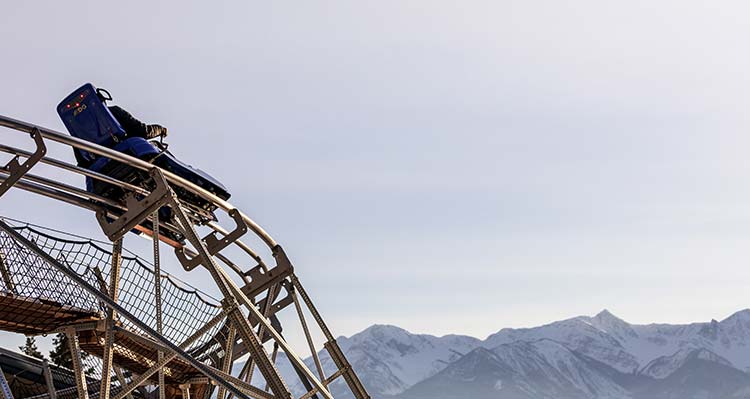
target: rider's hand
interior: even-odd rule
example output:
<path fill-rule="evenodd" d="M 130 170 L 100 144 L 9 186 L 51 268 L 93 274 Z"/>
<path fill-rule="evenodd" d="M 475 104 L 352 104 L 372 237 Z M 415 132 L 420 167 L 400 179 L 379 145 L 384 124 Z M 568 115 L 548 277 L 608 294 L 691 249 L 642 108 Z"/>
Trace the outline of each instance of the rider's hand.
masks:
<path fill-rule="evenodd" d="M 148 135 L 152 138 L 160 137 L 164 138 L 168 136 L 168 131 L 166 127 L 156 124 L 151 124 L 153 125 L 149 125 L 150 134 Z"/>
<path fill-rule="evenodd" d="M 161 138 L 167 137 L 168 131 L 167 133 L 167 128 L 161 125 L 154 124 L 152 125 L 151 125 L 156 132 L 157 134 L 155 135 L 156 137 L 161 136 Z"/>

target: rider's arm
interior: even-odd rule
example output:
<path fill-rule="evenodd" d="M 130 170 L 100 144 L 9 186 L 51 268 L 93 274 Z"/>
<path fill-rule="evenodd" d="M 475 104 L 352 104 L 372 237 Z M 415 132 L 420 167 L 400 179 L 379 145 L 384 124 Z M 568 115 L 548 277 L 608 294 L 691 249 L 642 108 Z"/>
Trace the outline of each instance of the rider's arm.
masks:
<path fill-rule="evenodd" d="M 164 127 L 157 124 L 148 125 L 140 121 L 134 117 L 128 112 L 119 106 L 110 106 L 109 109 L 112 114 L 122 126 L 128 136 L 135 137 L 141 137 L 146 139 L 150 139 L 167 135 L 167 129 Z"/>

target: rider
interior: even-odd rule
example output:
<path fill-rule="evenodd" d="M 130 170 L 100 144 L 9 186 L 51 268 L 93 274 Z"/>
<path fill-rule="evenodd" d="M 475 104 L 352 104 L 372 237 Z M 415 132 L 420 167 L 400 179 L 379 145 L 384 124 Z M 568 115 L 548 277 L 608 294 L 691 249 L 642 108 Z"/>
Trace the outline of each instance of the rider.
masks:
<path fill-rule="evenodd" d="M 121 107 L 115 105 L 107 107 L 116 120 L 120 123 L 126 134 L 125 139 L 132 137 L 141 137 L 148 140 L 158 137 L 166 137 L 168 134 L 167 128 L 157 124 L 146 124 L 137 119 Z M 94 162 L 88 160 L 82 155 L 78 149 L 74 148 L 74 152 L 78 166 L 87 168 Z M 113 99 L 106 90 L 99 90 L 96 94 L 102 102 L 106 105 L 106 101 Z M 116 142 L 111 142 L 110 146 L 114 146 Z M 110 97 L 105 97 L 102 92 L 104 92 Z"/>

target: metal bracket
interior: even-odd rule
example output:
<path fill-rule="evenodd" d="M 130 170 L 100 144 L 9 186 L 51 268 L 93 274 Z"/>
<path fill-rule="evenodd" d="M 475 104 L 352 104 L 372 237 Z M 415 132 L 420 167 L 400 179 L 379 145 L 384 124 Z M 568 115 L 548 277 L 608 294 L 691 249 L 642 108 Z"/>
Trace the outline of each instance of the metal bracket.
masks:
<path fill-rule="evenodd" d="M 149 195 L 144 198 L 139 200 L 134 194 L 130 193 L 125 196 L 127 211 L 112 222 L 109 221 L 105 212 L 101 210 L 96 213 L 97 219 L 104 233 L 113 242 L 120 238 L 139 224 L 153 213 L 172 200 L 171 189 L 161 171 L 157 168 L 153 168 L 149 173 L 155 183 L 156 187 Z"/>
<path fill-rule="evenodd" d="M 288 276 L 293 274 L 294 269 L 290 261 L 281 246 L 277 245 L 272 250 L 277 266 L 265 272 L 261 266 L 256 266 L 244 274 L 252 280 L 240 289 L 248 298 L 252 298 L 264 291 L 271 285 L 279 282 Z"/>
<path fill-rule="evenodd" d="M 2 168 L 9 172 L 9 176 L 0 184 L 0 197 L 6 192 L 32 168 L 37 163 L 43 158 L 47 150 L 43 140 L 42 134 L 38 128 L 34 127 L 30 134 L 34 140 L 37 148 L 35 152 L 22 164 L 19 163 L 19 156 L 17 155 Z"/>
<path fill-rule="evenodd" d="M 216 232 L 212 232 L 202 239 L 204 242 L 208 253 L 212 256 L 217 254 L 229 245 L 233 243 L 249 231 L 247 225 L 237 209 L 233 209 L 228 212 L 236 224 L 236 228 L 231 232 L 220 239 L 216 237 Z M 184 248 L 175 248 L 175 254 L 185 270 L 190 271 L 202 263 L 201 258 L 198 254 L 192 258 L 188 257 Z"/>

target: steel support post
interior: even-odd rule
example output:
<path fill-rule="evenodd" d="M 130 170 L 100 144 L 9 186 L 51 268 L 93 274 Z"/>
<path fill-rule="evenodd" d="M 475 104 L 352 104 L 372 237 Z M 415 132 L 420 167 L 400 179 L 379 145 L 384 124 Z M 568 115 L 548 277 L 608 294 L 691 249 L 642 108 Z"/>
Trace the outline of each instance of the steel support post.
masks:
<path fill-rule="evenodd" d="M 50 368 L 49 363 L 46 359 L 43 359 L 43 371 L 46 384 L 49 397 L 49 399 L 57 399 L 57 394 L 56 390 L 54 386 L 54 381 L 51 372 Z"/>
<path fill-rule="evenodd" d="M 159 208 L 153 214 L 152 219 L 153 237 L 154 276 L 154 290 L 156 314 L 156 318 L 157 332 L 163 335 L 162 310 L 161 283 L 160 256 L 159 249 L 160 240 L 159 239 Z M 163 368 L 160 368 L 158 374 L 158 395 L 159 399 L 165 399 L 165 376 Z M 160 350 L 157 354 L 158 362 L 162 361 L 164 356 L 164 352 Z"/>
<path fill-rule="evenodd" d="M 109 399 L 111 383 L 113 350 L 114 346 L 114 320 L 117 312 L 111 307 L 107 307 L 107 315 L 105 323 L 105 342 L 102 360 L 102 375 L 99 395 L 100 399 Z M 112 262 L 110 273 L 110 278 L 109 295 L 112 301 L 118 303 L 119 283 L 122 258 L 122 236 L 113 243 Z"/>
<path fill-rule="evenodd" d="M 252 329 L 245 316 L 240 309 L 237 300 L 230 289 L 231 281 L 226 275 L 221 273 L 221 269 L 207 250 L 203 242 L 198 235 L 189 219 L 180 207 L 179 202 L 172 191 L 172 199 L 173 209 L 179 220 L 186 238 L 196 249 L 204 266 L 209 272 L 223 295 L 222 305 L 229 319 L 236 328 L 251 357 L 255 358 L 259 368 L 264 377 L 269 384 L 274 395 L 281 399 L 292 399 L 291 393 L 281 377 L 279 372 L 270 360 L 258 337 Z M 163 175 L 158 177 L 163 179 Z"/>
<path fill-rule="evenodd" d="M 86 376 L 83 370 L 83 367 L 81 359 L 81 353 L 77 334 L 74 328 L 71 327 L 67 329 L 66 333 L 68 340 L 75 376 L 78 395 L 78 399 L 89 399 Z"/>
<path fill-rule="evenodd" d="M 271 359 L 272 363 L 275 365 L 278 353 L 279 347 L 278 343 L 274 343 L 272 352 Z M 267 382 L 265 389 L 267 391 L 269 390 L 269 386 Z"/>
<path fill-rule="evenodd" d="M 280 334 L 271 324 L 267 317 L 263 316 L 261 312 L 250 299 L 246 296 L 244 292 L 237 287 L 223 269 L 217 267 L 216 271 L 224 279 L 234 298 L 247 308 L 252 316 L 261 323 L 275 341 L 281 347 L 298 370 L 305 375 L 326 399 L 334 399 L 330 393 L 315 376 L 306 365 L 292 349 Z M 279 246 L 275 248 L 283 252 Z"/>
<path fill-rule="evenodd" d="M 326 399 L 334 399 L 330 393 L 308 368 L 307 366 L 291 348 L 281 335 L 273 327 L 268 319 L 262 315 L 261 311 L 257 309 L 247 296 L 233 283 L 223 270 L 219 269 L 219 272 L 223 273 L 222 277 L 226 279 L 230 288 L 235 296 L 244 306 L 250 310 L 251 314 L 259 321 L 278 344 L 298 370 L 305 375 Z"/>
<path fill-rule="evenodd" d="M 321 362 L 318 355 L 303 312 L 295 291 L 295 288 L 292 286 L 290 290 L 290 294 L 292 297 L 302 327 L 312 356 L 317 370 L 320 376 L 321 381 L 325 387 L 325 376 Z"/>
<path fill-rule="evenodd" d="M 296 276 L 292 274 L 291 278 L 294 289 L 297 291 L 310 312 L 318 324 L 327 341 L 324 345 L 332 359 L 338 368 L 343 371 L 344 378 L 349 388 L 354 395 L 356 399 L 370 399 L 369 395 L 343 353 L 343 352 L 317 310 L 306 292 Z"/>
<path fill-rule="evenodd" d="M 225 373 L 231 374 L 231 369 L 233 362 L 233 355 L 236 329 L 230 325 L 228 331 L 226 343 L 224 350 L 224 357 L 222 367 L 222 371 Z M 222 387 L 219 387 L 218 392 L 217 399 L 225 399 L 226 395 L 226 389 Z"/>
<path fill-rule="evenodd" d="M 266 298 L 265 305 L 263 309 L 263 316 L 268 317 L 273 306 L 273 302 L 277 294 L 278 284 L 274 284 L 269 287 L 268 292 Z M 251 356 L 248 360 L 245 365 L 249 370 L 246 381 L 250 384 L 252 382 L 254 367 L 254 360 Z M 257 335 L 260 337 L 264 337 L 264 324 L 259 323 L 258 327 L 258 331 Z M 243 373 L 245 369 L 243 366 Z"/>

